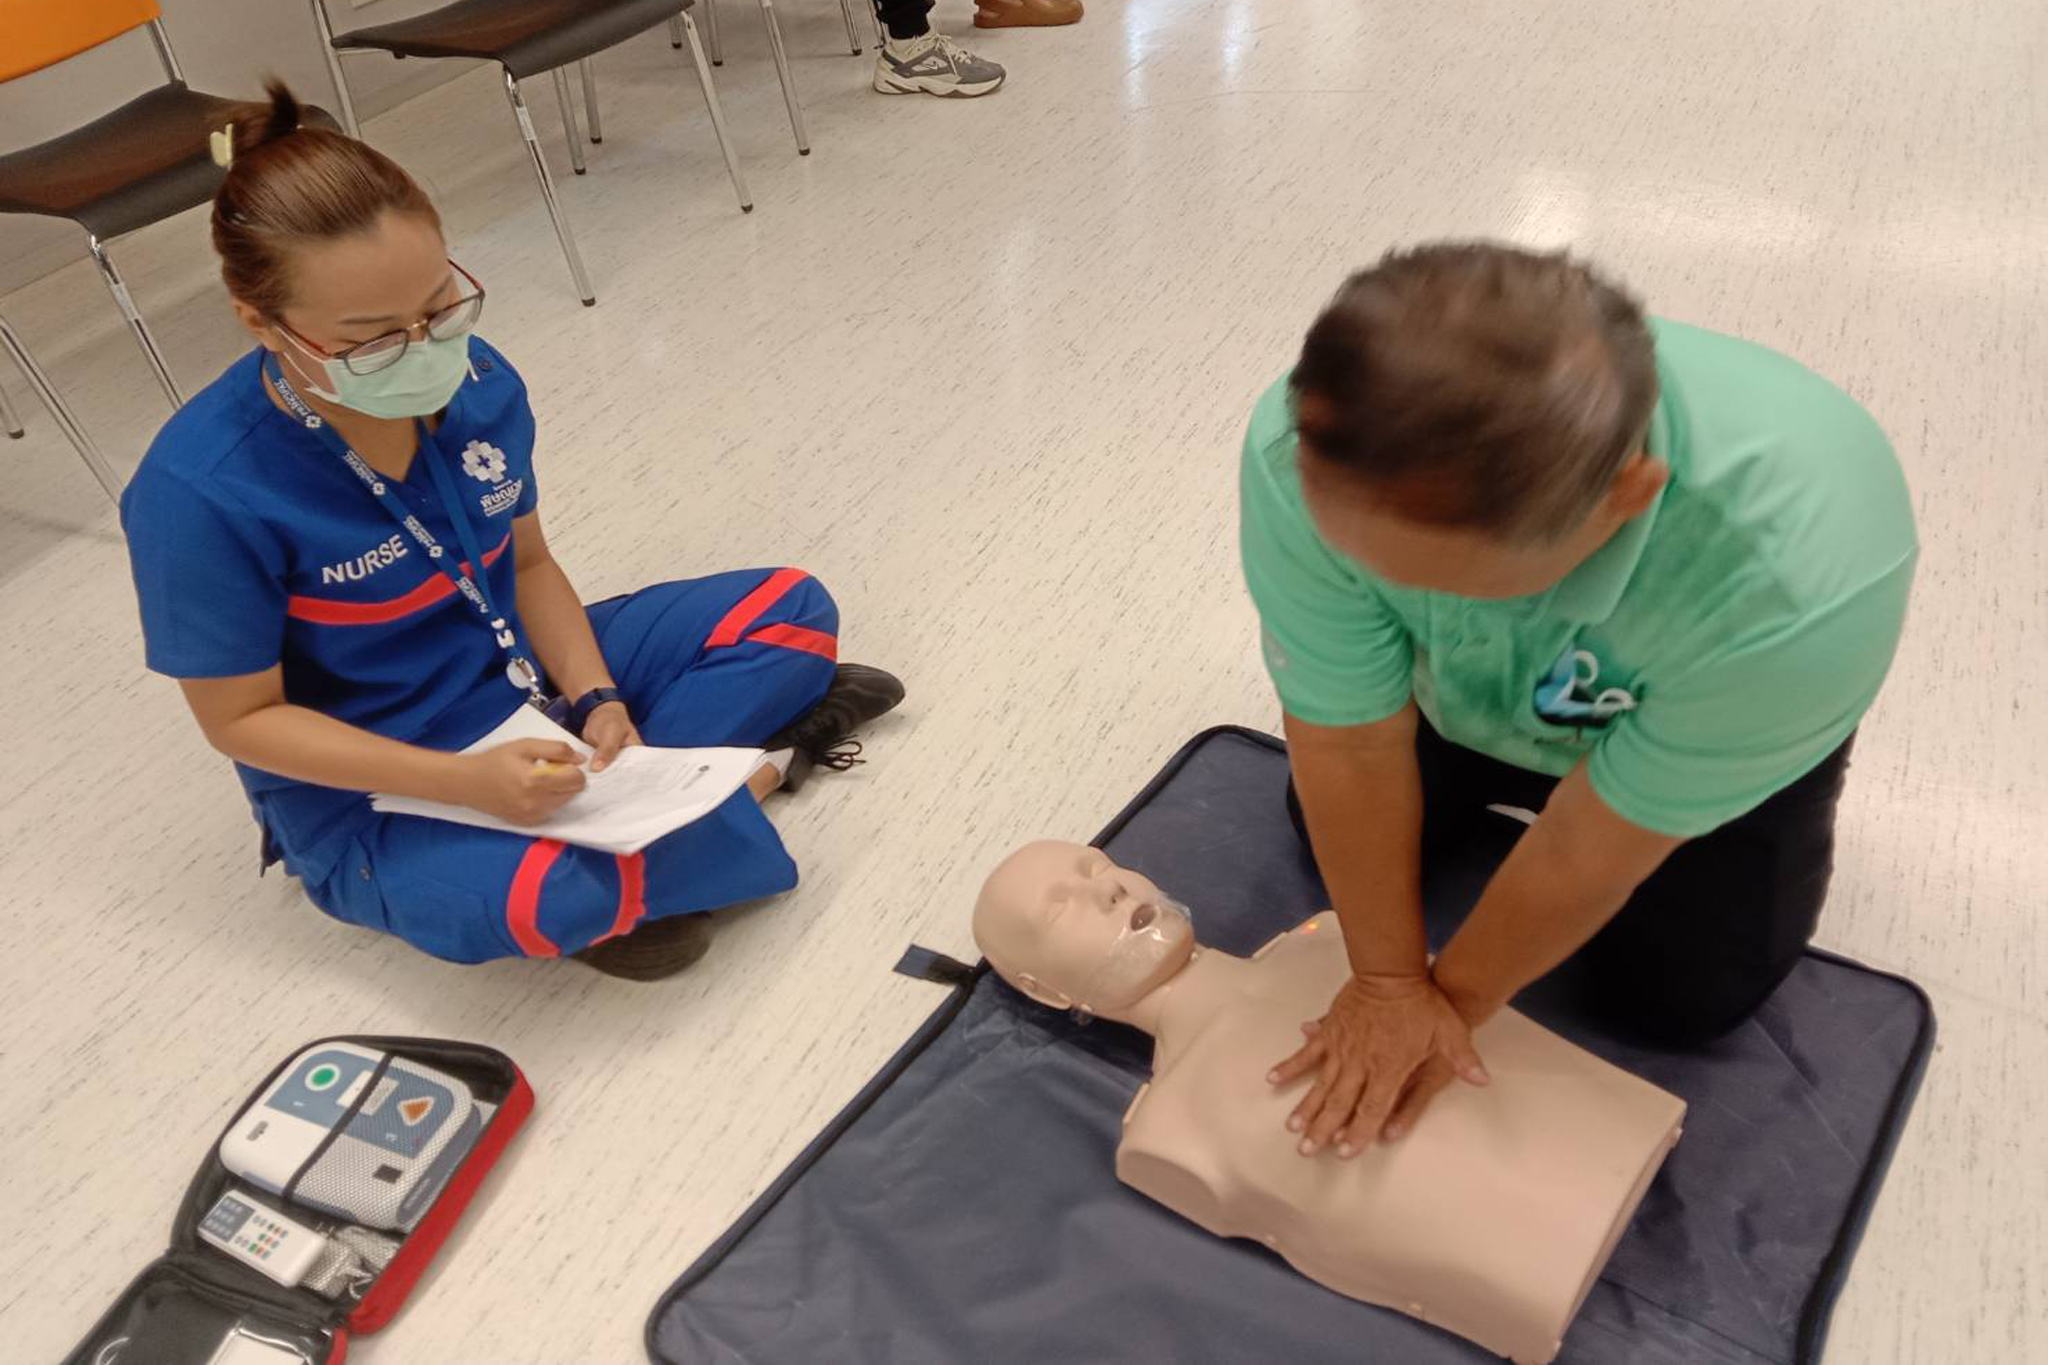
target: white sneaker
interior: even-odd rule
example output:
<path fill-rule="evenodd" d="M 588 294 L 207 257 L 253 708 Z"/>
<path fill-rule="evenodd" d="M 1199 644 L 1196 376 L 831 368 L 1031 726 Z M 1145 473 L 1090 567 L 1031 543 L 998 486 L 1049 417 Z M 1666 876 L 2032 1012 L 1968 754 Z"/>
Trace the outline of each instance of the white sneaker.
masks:
<path fill-rule="evenodd" d="M 951 36 L 929 33 L 909 40 L 886 39 L 878 54 L 873 87 L 883 94 L 925 93 L 946 98 L 969 98 L 991 93 L 1004 84 L 1006 69 L 966 51 Z"/>

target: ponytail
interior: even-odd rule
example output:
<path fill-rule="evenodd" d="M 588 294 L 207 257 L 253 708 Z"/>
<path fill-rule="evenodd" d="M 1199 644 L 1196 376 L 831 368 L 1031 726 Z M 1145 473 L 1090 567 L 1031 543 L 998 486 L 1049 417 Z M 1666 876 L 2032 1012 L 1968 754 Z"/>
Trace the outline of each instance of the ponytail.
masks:
<path fill-rule="evenodd" d="M 438 215 L 421 187 L 392 160 L 362 142 L 323 127 L 302 125 L 302 107 L 289 89 L 275 78 L 266 82 L 269 103 L 240 106 L 233 112 L 219 151 L 228 151 L 225 177 L 215 197 L 211 219 L 212 242 L 221 259 L 223 281 L 232 296 L 274 319 L 292 299 L 291 258 L 295 247 L 370 231 L 386 211 L 414 213 L 439 226 Z"/>

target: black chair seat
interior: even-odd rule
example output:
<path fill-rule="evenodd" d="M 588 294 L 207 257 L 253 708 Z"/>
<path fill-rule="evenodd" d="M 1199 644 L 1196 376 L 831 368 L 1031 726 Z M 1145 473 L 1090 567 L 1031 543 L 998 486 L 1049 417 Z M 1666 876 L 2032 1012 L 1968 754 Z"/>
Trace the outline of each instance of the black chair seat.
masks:
<path fill-rule="evenodd" d="M 191 90 L 181 83 L 172 81 L 71 132 L 0 157 L 0 213 L 22 213 L 71 219 L 99 238 L 108 239 L 204 203 L 215 194 L 224 172 L 212 161 L 209 134 L 222 128 L 236 108 L 246 103 Z M 321 109 L 305 106 L 304 121 L 334 130 L 339 125 Z"/>
<path fill-rule="evenodd" d="M 384 50 L 398 56 L 474 58 L 497 61 L 519 80 L 583 59 L 668 20 L 690 7 L 692 0 L 461 0 L 411 19 L 360 29 L 335 37 L 335 48 Z"/>

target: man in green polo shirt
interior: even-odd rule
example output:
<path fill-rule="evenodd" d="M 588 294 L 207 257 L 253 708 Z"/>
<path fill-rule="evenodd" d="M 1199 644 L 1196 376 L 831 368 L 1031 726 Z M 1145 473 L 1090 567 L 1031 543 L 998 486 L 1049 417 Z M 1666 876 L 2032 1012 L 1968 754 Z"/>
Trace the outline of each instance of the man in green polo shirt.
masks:
<path fill-rule="evenodd" d="M 1876 695 L 1899 640 L 1917 550 L 1909 501 L 1898 462 L 1875 422 L 1845 394 L 1789 359 L 1751 343 L 1643 316 L 1635 302 L 1580 263 L 1491 244 L 1442 244 L 1393 253 L 1347 282 L 1309 332 L 1296 368 L 1257 403 L 1242 456 L 1242 553 L 1290 743 L 1294 808 L 1343 925 L 1354 975 L 1317 1020 L 1270 1080 L 1314 1079 L 1289 1121 L 1306 1156 L 1334 1141 L 1341 1156 L 1402 1135 L 1445 1083 L 1486 1080 L 1469 1031 L 1527 985 L 1578 954 L 1587 1007 L 1638 1037 L 1680 1047 L 1718 1036 L 1748 1016 L 1789 972 L 1812 934 L 1829 879 L 1834 817 L 1853 731 Z M 1433 965 L 1423 937 L 1420 871 L 1493 803 L 1541 811 Z"/>

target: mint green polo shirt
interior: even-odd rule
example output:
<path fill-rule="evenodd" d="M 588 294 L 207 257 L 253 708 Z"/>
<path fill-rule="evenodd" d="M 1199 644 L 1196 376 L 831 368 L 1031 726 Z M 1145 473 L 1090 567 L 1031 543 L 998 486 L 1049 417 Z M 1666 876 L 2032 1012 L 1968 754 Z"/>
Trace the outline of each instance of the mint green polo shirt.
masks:
<path fill-rule="evenodd" d="M 1411 700 L 1446 739 L 1525 769 L 1561 776 L 1585 760 L 1595 789 L 1616 813 L 1649 830 L 1686 838 L 1706 833 L 1750 810 L 1812 769 L 1848 737 L 1876 696 L 1900 638 L 1917 548 L 1908 492 L 1897 458 L 1875 421 L 1847 395 L 1792 360 L 1755 344 L 1662 320 L 1652 322 L 1661 390 L 1646 445 L 1672 472 L 1656 503 L 1548 592 L 1515 600 L 1475 600 L 1388 583 L 1325 543 L 1304 503 L 1296 463 L 1296 438 L 1285 378 L 1262 396 L 1250 420 L 1242 463 L 1242 550 L 1247 582 L 1262 619 L 1265 661 L 1287 712 L 1324 727 L 1363 724 L 1390 717 Z M 1536 692 L 1568 650 L 1587 652 L 1598 675 L 1581 696 L 1621 689 L 1635 708 L 1592 723 L 1558 723 L 1538 713 Z"/>

